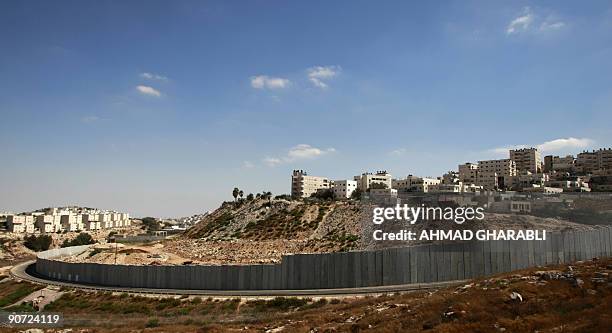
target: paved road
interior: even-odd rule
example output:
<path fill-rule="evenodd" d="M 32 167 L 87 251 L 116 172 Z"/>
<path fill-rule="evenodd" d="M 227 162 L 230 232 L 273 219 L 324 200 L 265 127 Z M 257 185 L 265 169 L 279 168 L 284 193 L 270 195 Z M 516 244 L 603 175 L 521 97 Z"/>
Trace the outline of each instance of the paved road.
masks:
<path fill-rule="evenodd" d="M 321 289 L 287 290 L 192 290 L 170 289 L 142 288 L 114 287 L 92 285 L 50 280 L 31 275 L 28 271 L 28 267 L 33 266 L 36 261 L 29 261 L 15 266 L 11 270 L 11 275 L 15 277 L 35 283 L 81 289 L 120 292 L 148 294 L 183 295 L 193 295 L 217 297 L 263 297 L 286 296 L 314 296 L 318 297 L 357 296 L 371 294 L 378 294 L 413 291 L 438 288 L 455 285 L 463 283 L 468 280 L 464 280 L 418 284 L 410 284 L 386 286 L 351 288 Z"/>

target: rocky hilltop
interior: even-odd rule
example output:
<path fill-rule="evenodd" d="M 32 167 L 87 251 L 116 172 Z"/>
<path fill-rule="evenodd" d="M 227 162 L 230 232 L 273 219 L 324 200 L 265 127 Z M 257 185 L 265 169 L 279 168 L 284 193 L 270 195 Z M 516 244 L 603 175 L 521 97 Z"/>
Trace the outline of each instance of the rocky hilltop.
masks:
<path fill-rule="evenodd" d="M 283 254 L 347 251 L 361 248 L 360 203 L 353 201 L 291 200 L 280 198 L 254 198 L 250 200 L 244 200 L 223 203 L 218 209 L 205 216 L 194 226 L 179 238 L 165 243 L 165 249 L 186 258 L 192 258 L 194 262 L 211 263 L 256 263 L 279 262 Z"/>

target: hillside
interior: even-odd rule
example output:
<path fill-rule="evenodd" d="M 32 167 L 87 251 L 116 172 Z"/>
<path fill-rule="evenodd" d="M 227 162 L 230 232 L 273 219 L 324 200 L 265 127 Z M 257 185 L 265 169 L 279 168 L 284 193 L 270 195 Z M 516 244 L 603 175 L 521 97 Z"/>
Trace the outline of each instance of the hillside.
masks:
<path fill-rule="evenodd" d="M 197 263 L 221 264 L 226 263 L 261 263 L 278 262 L 284 254 L 347 251 L 357 249 L 368 249 L 384 246 L 403 246 L 407 243 L 384 244 L 372 242 L 369 236 L 373 226 L 370 220 L 371 206 L 355 201 L 339 201 L 264 199 L 258 198 L 236 202 L 226 202 L 213 212 L 203 217 L 198 223 L 179 238 L 163 243 L 164 250 Z M 463 224 L 459 225 L 445 221 L 430 221 L 413 225 L 403 226 L 412 230 L 461 228 L 478 229 L 545 229 L 551 231 L 586 229 L 593 227 L 555 218 L 545 218 L 526 215 L 498 214 L 487 213 L 484 221 Z"/>
<path fill-rule="evenodd" d="M 359 242 L 361 229 L 359 225 L 361 211 L 357 203 L 352 201 L 293 201 L 282 199 L 262 199 L 258 198 L 250 201 L 235 202 L 226 202 L 219 208 L 206 216 L 180 238 L 164 244 L 167 250 L 193 259 L 197 262 L 220 263 L 227 262 L 244 263 L 257 262 L 261 263 L 278 261 L 283 254 L 344 251 L 360 248 Z"/>

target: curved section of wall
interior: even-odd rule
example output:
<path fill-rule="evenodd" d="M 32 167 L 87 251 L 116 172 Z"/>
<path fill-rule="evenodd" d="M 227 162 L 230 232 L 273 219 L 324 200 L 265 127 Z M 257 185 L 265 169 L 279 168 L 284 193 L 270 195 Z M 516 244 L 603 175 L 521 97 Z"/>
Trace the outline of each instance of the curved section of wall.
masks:
<path fill-rule="evenodd" d="M 140 288 L 220 290 L 283 290 L 347 288 L 438 282 L 467 279 L 541 265 L 563 263 L 612 255 L 612 227 L 602 227 L 597 230 L 559 233 L 547 233 L 546 241 L 480 241 L 449 244 L 437 244 L 392 248 L 380 250 L 319 254 L 301 254 L 284 256 L 280 264 L 241 265 L 137 266 L 88 263 L 71 263 L 55 260 L 61 257 L 83 253 L 89 246 L 71 247 L 46 251 L 38 254 L 35 271 L 44 277 L 57 280 L 95 285 Z"/>

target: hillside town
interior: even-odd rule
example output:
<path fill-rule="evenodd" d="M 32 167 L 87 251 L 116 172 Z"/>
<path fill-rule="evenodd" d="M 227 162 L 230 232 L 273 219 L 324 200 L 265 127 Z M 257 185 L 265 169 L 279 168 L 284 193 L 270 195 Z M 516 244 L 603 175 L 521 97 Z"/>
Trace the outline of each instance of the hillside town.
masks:
<path fill-rule="evenodd" d="M 606 148 L 590 151 L 584 151 L 576 155 L 558 156 L 549 155 L 543 158 L 537 148 L 509 149 L 509 159 L 482 160 L 475 163 L 469 162 L 458 165 L 457 171 L 450 171 L 439 177 L 422 177 L 409 175 L 404 178 L 394 178 L 388 171 L 366 172 L 351 179 L 331 180 L 327 177 L 311 176 L 302 170 L 294 170 L 291 179 L 291 194 L 293 198 L 304 198 L 327 192 L 335 198 L 349 198 L 356 193 L 368 192 L 373 195 L 395 196 L 403 192 L 440 193 L 469 193 L 511 191 L 549 194 L 565 192 L 604 192 L 612 190 L 612 148 Z"/>
<path fill-rule="evenodd" d="M 13 214 L 5 213 L 6 225 L 7 232 L 26 234 L 38 233 L 45 234 L 50 233 L 73 232 L 102 230 L 129 227 L 131 223 L 129 214 L 108 210 L 103 210 L 90 208 L 72 207 L 53 207 L 26 213 L 18 214 Z"/>

